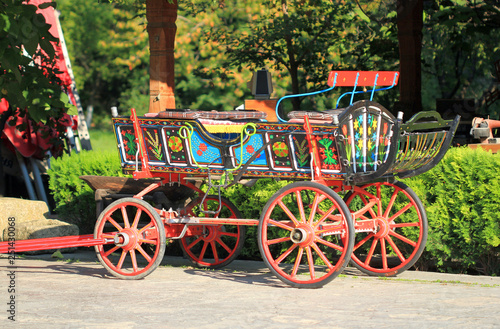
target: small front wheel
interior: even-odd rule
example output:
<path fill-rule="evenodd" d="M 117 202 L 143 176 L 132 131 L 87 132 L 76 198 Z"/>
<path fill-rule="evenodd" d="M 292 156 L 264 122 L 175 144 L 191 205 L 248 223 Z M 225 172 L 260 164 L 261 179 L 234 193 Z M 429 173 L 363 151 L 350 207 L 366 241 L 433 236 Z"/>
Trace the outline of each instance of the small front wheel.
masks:
<path fill-rule="evenodd" d="M 349 209 L 336 193 L 326 186 L 313 182 L 297 182 L 286 186 L 275 193 L 265 206 L 261 215 L 258 231 L 258 242 L 260 251 L 264 261 L 271 271 L 282 281 L 294 287 L 303 288 L 318 288 L 329 282 L 342 272 L 345 267 L 349 262 L 353 247 L 354 235 L 354 229 Z"/>
<path fill-rule="evenodd" d="M 165 229 L 159 215 L 152 206 L 145 201 L 133 198 L 122 198 L 112 203 L 102 212 L 97 221 L 94 232 L 94 238 L 113 240 L 113 243 L 95 246 L 96 253 L 101 264 L 114 276 L 124 279 L 140 279 L 152 273 L 162 261 L 166 245 Z"/>

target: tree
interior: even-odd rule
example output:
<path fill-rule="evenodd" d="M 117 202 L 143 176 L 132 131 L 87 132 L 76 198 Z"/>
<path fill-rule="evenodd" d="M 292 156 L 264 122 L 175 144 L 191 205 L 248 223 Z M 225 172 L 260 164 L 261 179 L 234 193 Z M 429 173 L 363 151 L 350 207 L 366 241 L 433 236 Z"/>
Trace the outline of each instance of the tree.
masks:
<path fill-rule="evenodd" d="M 381 69 L 394 66 L 397 60 L 393 53 L 391 60 L 387 63 L 387 53 L 383 46 L 377 39 L 377 33 L 392 34 L 388 26 L 375 24 L 357 12 L 354 3 L 350 1 L 338 1 L 334 3 L 324 0 L 298 1 L 282 0 L 278 2 L 265 0 L 261 5 L 267 11 L 251 21 L 248 29 L 239 34 L 218 36 L 227 43 L 229 64 L 254 68 L 269 66 L 278 71 L 286 70 L 291 82 L 291 93 L 295 94 L 324 89 L 329 72 L 333 69 Z M 299 109 L 302 99 L 292 98 L 294 111 Z"/>
<path fill-rule="evenodd" d="M 43 15 L 37 12 L 38 8 L 33 5 L 27 4 L 14 0 L 1 0 L 0 5 L 0 87 L 1 97 L 6 99 L 10 106 L 11 113 L 16 112 L 18 116 L 28 116 L 31 120 L 42 123 L 52 128 L 58 128 L 57 119 L 70 110 L 74 110 L 70 103 L 67 95 L 61 87 L 61 82 L 54 67 L 55 53 L 52 42 L 59 42 L 49 32 L 50 25 L 47 24 Z M 40 4 L 40 8 L 55 7 L 55 3 Z M 1 118 L 6 121 L 7 114 Z M 1 124 L 0 131 L 4 128 Z"/>
<path fill-rule="evenodd" d="M 148 102 L 148 90 L 147 71 L 149 64 L 148 38 L 146 28 L 146 20 L 144 16 L 138 16 L 136 12 L 128 6 L 81 0 L 58 0 L 61 13 L 60 19 L 64 31 L 69 54 L 74 69 L 75 79 L 84 105 L 93 105 L 95 114 L 108 114 L 110 107 L 117 106 L 127 111 L 133 106 L 141 113 L 147 112 Z"/>
<path fill-rule="evenodd" d="M 447 99 L 460 98 L 470 98 L 481 100 L 485 92 L 496 86 L 497 80 L 494 64 L 500 57 L 499 37 L 497 32 L 500 27 L 500 7 L 497 2 L 488 0 L 476 1 L 441 1 L 426 4 L 425 11 L 423 53 L 423 76 L 429 87 L 424 90 L 424 101 L 428 107 L 434 106 L 433 101 L 437 98 Z M 486 115 L 491 115 L 497 118 L 500 113 L 500 109 L 498 105 L 487 109 L 483 106 L 479 110 Z M 479 100 L 477 106 L 483 105 Z"/>

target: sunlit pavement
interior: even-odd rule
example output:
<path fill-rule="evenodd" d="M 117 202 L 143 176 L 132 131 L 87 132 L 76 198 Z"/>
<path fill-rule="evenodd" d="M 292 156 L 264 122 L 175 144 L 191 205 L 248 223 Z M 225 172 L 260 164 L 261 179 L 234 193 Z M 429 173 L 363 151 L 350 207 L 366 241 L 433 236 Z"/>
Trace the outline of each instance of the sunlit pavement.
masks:
<path fill-rule="evenodd" d="M 237 261 L 220 270 L 193 269 L 188 260 L 178 257 L 166 257 L 158 269 L 142 280 L 123 280 L 112 277 L 98 262 L 91 248 L 77 253 L 64 254 L 65 260 L 56 260 L 47 255 L 26 257 L 15 261 L 16 268 L 9 268 L 6 255 L 0 257 L 0 302 L 4 309 L 0 314 L 0 327 L 75 328 L 297 328 L 468 328 L 492 328 L 500 326 L 500 278 L 493 277 L 444 274 L 440 273 L 408 271 L 395 278 L 382 279 L 363 275 L 353 268 L 347 268 L 342 275 L 320 289 L 292 289 L 269 273 L 263 262 Z M 15 292 L 10 291 L 14 282 Z M 16 300 L 13 309 L 11 300 Z"/>

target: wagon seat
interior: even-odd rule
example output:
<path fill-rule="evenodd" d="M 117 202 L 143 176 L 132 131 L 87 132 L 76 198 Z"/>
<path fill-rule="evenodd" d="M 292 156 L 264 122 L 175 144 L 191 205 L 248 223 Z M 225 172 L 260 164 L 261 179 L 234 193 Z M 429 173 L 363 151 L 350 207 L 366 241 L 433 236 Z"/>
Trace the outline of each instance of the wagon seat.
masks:
<path fill-rule="evenodd" d="M 240 132 L 242 127 L 248 122 L 259 121 L 267 118 L 267 113 L 258 111 L 247 110 L 243 111 L 201 111 L 186 109 L 166 109 L 168 110 L 153 114 L 148 114 L 145 116 L 155 116 L 159 118 L 169 119 L 190 120 L 198 120 L 205 128 L 209 133 L 231 133 Z"/>

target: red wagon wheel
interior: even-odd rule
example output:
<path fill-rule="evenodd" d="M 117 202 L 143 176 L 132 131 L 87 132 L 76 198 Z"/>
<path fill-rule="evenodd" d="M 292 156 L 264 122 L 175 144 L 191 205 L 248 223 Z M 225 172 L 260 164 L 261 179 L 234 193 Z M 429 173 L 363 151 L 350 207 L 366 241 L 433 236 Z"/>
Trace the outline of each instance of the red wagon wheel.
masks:
<path fill-rule="evenodd" d="M 294 287 L 303 288 L 318 288 L 334 279 L 345 267 L 348 263 L 352 252 L 354 237 L 354 230 L 349 210 L 342 199 L 328 187 L 312 182 L 297 182 L 286 186 L 275 193 L 265 206 L 262 213 L 258 229 L 258 242 L 260 251 L 265 263 L 275 275 L 284 282 Z"/>
<path fill-rule="evenodd" d="M 239 254 L 243 246 L 245 238 L 245 227 L 240 225 L 209 225 L 189 226 L 194 230 L 200 231 L 200 235 L 186 236 L 180 239 L 181 248 L 185 254 L 195 265 L 200 267 L 219 268 L 227 265 L 235 259 Z M 201 196 L 187 207 L 192 207 L 189 211 L 189 215 L 200 217 L 231 218 L 242 218 L 241 214 L 234 204 L 225 198 L 221 197 L 222 206 L 219 212 L 214 215 L 207 215 L 200 211 L 199 204 L 202 199 Z M 203 210 L 217 211 L 219 207 L 219 197 L 215 195 L 210 195 L 206 197 L 203 206 Z"/>
<path fill-rule="evenodd" d="M 166 241 L 164 225 L 155 209 L 145 201 L 133 198 L 123 198 L 113 202 L 102 212 L 97 221 L 94 232 L 94 238 L 99 239 L 103 238 L 113 240 L 111 244 L 95 246 L 97 256 L 102 265 L 114 276 L 124 279 L 139 279 L 148 275 L 156 269 L 162 260 L 165 251 Z"/>
<path fill-rule="evenodd" d="M 353 213 L 356 236 L 352 259 L 353 264 L 361 271 L 370 275 L 381 276 L 393 276 L 410 268 L 420 257 L 425 247 L 428 231 L 427 217 L 422 203 L 414 191 L 402 182 L 388 183 L 383 182 L 368 184 L 349 193 L 345 196 L 346 203 Z"/>

